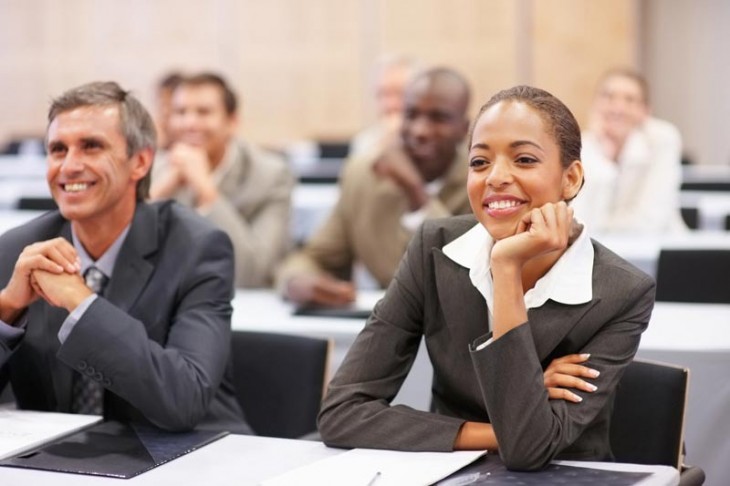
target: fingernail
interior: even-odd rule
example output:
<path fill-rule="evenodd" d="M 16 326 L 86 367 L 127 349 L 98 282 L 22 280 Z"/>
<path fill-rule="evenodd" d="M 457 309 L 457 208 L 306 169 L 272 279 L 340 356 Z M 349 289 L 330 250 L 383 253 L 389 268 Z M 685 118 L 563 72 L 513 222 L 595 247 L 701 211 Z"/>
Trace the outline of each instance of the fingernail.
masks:
<path fill-rule="evenodd" d="M 596 386 L 592 384 L 588 384 L 588 387 L 591 392 L 593 392 L 597 390 L 597 388 Z"/>
<path fill-rule="evenodd" d="M 581 354 L 582 359 L 583 358 L 586 359 L 590 358 L 590 353 L 585 353 Z"/>
<path fill-rule="evenodd" d="M 593 369 L 590 370 L 590 375 L 595 378 L 596 376 L 597 378 L 600 374 L 601 373 L 597 370 Z"/>
<path fill-rule="evenodd" d="M 573 396 L 577 402 L 582 402 L 583 398 L 575 394 L 573 394 Z"/>

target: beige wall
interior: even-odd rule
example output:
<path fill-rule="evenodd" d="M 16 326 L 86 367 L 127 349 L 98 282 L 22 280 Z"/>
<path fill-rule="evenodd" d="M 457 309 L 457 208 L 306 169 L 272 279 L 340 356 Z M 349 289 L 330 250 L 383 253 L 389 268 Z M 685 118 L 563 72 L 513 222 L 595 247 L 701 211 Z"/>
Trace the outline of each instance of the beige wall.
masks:
<path fill-rule="evenodd" d="M 730 42 L 730 3 L 726 0 L 648 0 L 642 3 L 642 59 L 651 89 L 653 109 L 657 116 L 667 119 L 677 125 L 683 137 L 684 149 L 693 162 L 700 164 L 730 164 L 730 59 L 727 53 Z"/>
<path fill-rule="evenodd" d="M 154 82 L 169 69 L 216 69 L 228 76 L 244 99 L 242 133 L 253 140 L 274 145 L 309 137 L 348 137 L 366 122 L 371 111 L 364 99 L 368 89 L 368 68 L 382 52 L 406 52 L 427 62 L 450 65 L 463 71 L 473 84 L 475 93 L 474 109 L 498 89 L 518 83 L 533 83 L 554 91 L 583 119 L 596 76 L 611 64 L 634 64 L 637 50 L 635 0 L 337 0 L 127 0 L 0 0 L 0 141 L 13 133 L 43 131 L 45 113 L 49 98 L 74 85 L 96 79 L 113 79 L 136 92 L 152 107 Z"/>

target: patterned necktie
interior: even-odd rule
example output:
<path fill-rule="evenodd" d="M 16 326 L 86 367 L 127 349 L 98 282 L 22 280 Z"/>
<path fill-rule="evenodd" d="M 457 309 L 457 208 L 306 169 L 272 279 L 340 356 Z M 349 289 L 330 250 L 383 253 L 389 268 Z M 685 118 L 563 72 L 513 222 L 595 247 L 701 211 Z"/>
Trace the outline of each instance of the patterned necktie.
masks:
<path fill-rule="evenodd" d="M 84 373 L 79 373 L 75 376 L 72 393 L 73 397 L 72 410 L 74 413 L 95 415 L 102 415 L 103 411 L 103 393 L 104 389 L 100 383 L 94 379 L 94 370 L 87 368 Z M 98 268 L 91 266 L 86 271 L 84 275 L 86 284 L 91 290 L 100 295 L 103 291 L 109 279 Z"/>

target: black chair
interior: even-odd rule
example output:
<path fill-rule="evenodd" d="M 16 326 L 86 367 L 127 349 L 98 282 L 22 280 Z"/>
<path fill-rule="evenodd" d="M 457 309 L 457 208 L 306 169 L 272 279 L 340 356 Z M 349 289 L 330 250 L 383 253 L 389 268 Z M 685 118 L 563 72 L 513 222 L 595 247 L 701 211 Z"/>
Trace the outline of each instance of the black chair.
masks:
<path fill-rule="evenodd" d="M 660 251 L 657 269 L 657 280 L 656 301 L 707 303 L 730 303 L 730 250 L 716 249 L 673 249 Z"/>
<path fill-rule="evenodd" d="M 316 419 L 321 403 L 325 386 L 331 344 L 328 340 L 281 334 L 237 331 L 232 334 L 232 348 L 234 368 L 234 384 L 237 397 L 248 422 L 258 435 L 285 438 L 299 438 L 316 430 Z"/>
<path fill-rule="evenodd" d="M 683 439 L 684 423 L 689 377 L 689 369 L 655 362 L 635 360 L 628 367 L 617 388 L 611 421 L 610 442 L 615 457 L 618 462 L 672 466 L 680 470 L 680 485 L 702 485 L 705 479 L 704 470 L 695 466 L 684 466 L 683 461 Z"/>
<path fill-rule="evenodd" d="M 681 191 L 701 191 L 724 192 L 730 191 L 730 182 L 724 181 L 693 181 L 689 182 L 682 182 L 680 188 L 681 186 Z"/>
<path fill-rule="evenodd" d="M 687 227 L 693 230 L 698 229 L 699 223 L 699 209 L 692 207 L 682 207 L 680 209 L 682 218 Z"/>
<path fill-rule="evenodd" d="M 17 209 L 22 210 L 53 210 L 58 209 L 56 202 L 50 197 L 20 197 L 17 203 Z"/>

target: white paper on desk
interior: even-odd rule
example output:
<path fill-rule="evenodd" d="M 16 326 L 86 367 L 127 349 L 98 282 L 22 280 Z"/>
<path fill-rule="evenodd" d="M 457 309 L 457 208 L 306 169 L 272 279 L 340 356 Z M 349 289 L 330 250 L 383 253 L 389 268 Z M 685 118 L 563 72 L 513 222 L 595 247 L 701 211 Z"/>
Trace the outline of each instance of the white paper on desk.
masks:
<path fill-rule="evenodd" d="M 263 482 L 261 486 L 323 485 L 369 486 L 374 477 L 380 473 L 371 486 L 425 486 L 441 480 L 472 462 L 486 453 L 486 451 L 460 451 L 443 453 L 433 452 L 407 452 L 367 449 L 354 449 L 338 455 L 326 458 L 290 471 L 282 475 Z"/>
<path fill-rule="evenodd" d="M 20 410 L 6 410 L 0 409 L 0 459 L 13 456 L 43 444 L 65 436 L 101 421 L 103 417 L 99 416 Z"/>

